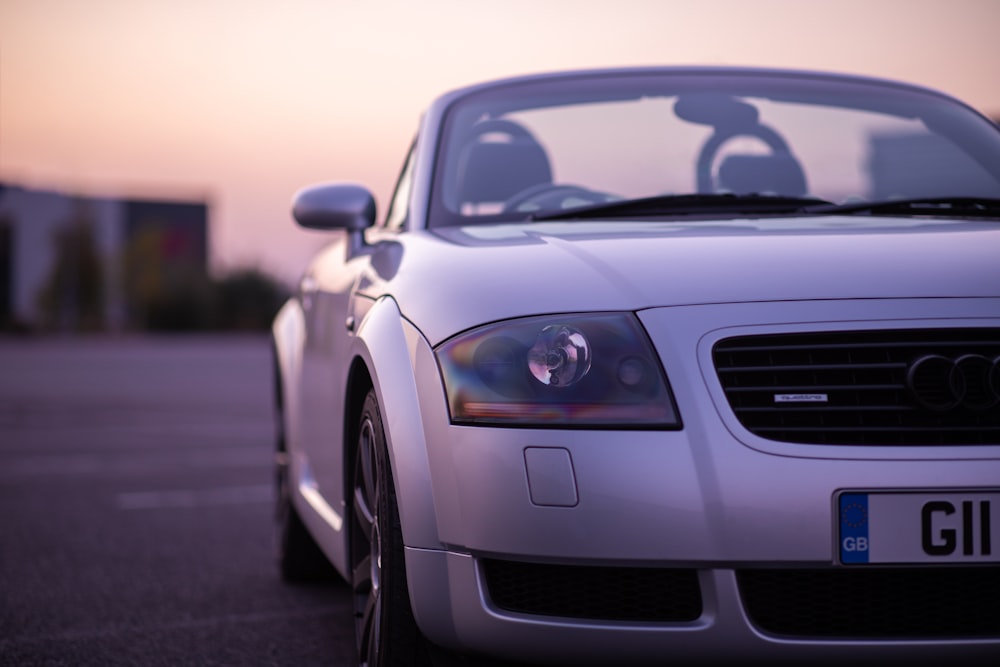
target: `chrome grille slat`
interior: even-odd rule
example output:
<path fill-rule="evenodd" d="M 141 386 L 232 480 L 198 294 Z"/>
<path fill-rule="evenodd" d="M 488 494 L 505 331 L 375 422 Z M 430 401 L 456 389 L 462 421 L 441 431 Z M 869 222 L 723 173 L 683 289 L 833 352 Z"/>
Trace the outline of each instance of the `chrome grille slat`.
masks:
<path fill-rule="evenodd" d="M 772 371 L 777 368 L 788 371 L 810 371 L 839 370 L 843 368 L 843 364 L 799 364 L 795 365 L 745 367 L 737 369 L 720 369 L 719 373 L 728 372 L 739 372 Z M 852 366 L 853 370 L 894 369 L 906 368 L 906 364 L 901 363 L 884 363 L 880 364 L 857 364 Z"/>
<path fill-rule="evenodd" d="M 726 394 L 747 393 L 765 391 L 800 392 L 815 391 L 832 391 L 843 390 L 860 391 L 891 390 L 905 390 L 905 386 L 901 384 L 890 384 L 861 386 L 845 385 L 822 385 L 816 384 L 814 385 L 766 386 L 752 386 L 730 387 L 725 388 Z"/>
<path fill-rule="evenodd" d="M 827 350 L 876 349 L 890 349 L 906 347 L 915 348 L 921 347 L 926 344 L 923 342 L 903 342 L 899 343 L 887 342 L 875 342 L 873 343 L 838 344 L 832 344 L 823 346 L 811 345 L 790 345 L 785 348 L 787 350 L 818 350 L 823 349 Z M 773 348 L 766 346 L 732 346 L 729 351 L 747 352 L 748 351 L 767 351 Z M 960 347 L 964 345 L 970 347 L 976 345 L 976 343 L 959 341 L 951 343 L 953 346 Z"/>

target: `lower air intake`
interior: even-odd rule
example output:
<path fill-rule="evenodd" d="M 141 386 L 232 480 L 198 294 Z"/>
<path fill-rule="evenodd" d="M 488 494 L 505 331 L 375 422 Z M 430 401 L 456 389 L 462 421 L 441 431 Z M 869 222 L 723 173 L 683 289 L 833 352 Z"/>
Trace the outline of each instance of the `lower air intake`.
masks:
<path fill-rule="evenodd" d="M 499 609 L 522 614 L 603 620 L 655 622 L 691 622 L 702 615 L 702 601 L 697 571 L 693 569 L 673 569 L 573 566 L 531 563 L 488 559 L 481 562 L 490 598 Z"/>

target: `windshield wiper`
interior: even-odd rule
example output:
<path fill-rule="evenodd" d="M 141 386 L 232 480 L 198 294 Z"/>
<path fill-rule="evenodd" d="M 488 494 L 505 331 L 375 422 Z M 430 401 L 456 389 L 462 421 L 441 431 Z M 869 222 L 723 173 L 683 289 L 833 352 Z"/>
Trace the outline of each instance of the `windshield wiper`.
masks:
<path fill-rule="evenodd" d="M 913 216 L 918 215 L 935 216 L 1000 218 L 1000 199 L 972 197 L 937 197 L 878 201 L 874 202 L 861 202 L 837 205 L 833 204 L 805 208 L 803 212 L 823 215 L 864 213 L 884 215 L 902 215 Z"/>
<path fill-rule="evenodd" d="M 660 215 L 691 215 L 711 213 L 774 214 L 798 212 L 814 206 L 835 206 L 832 202 L 816 198 L 753 194 L 697 194 L 669 195 L 613 201 L 567 209 L 540 211 L 532 214 L 530 219 L 538 221 L 599 218 L 608 216 L 619 217 L 640 217 Z"/>

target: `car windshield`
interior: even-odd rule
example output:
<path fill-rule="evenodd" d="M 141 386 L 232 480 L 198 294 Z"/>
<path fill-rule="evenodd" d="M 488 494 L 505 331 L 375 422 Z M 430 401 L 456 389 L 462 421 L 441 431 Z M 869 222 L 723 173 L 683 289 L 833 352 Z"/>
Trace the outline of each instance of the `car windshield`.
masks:
<path fill-rule="evenodd" d="M 991 122 L 945 96 L 904 86 L 847 78 L 783 74 L 687 72 L 575 76 L 516 82 L 472 92 L 452 103 L 445 115 L 432 199 L 432 226 L 520 220 L 615 202 L 655 197 L 661 201 L 657 209 L 628 208 L 628 216 L 669 214 L 663 196 L 700 194 L 709 196 L 683 200 L 686 214 L 703 206 L 715 215 L 741 212 L 740 201 L 774 196 L 789 202 L 846 204 L 903 199 L 964 197 L 1000 199 L 1000 132 Z"/>

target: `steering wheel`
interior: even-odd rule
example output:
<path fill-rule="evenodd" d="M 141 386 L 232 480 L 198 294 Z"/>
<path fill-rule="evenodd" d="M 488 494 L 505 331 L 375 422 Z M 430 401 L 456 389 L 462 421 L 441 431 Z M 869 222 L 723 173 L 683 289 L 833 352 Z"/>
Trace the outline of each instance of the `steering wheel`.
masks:
<path fill-rule="evenodd" d="M 503 213 L 520 212 L 532 212 L 538 210 L 560 210 L 568 199 L 582 199 L 588 204 L 602 203 L 609 200 L 609 196 L 577 185 L 563 184 L 541 183 L 529 187 L 515 194 L 505 201 L 503 209 Z"/>
<path fill-rule="evenodd" d="M 701 149 L 696 163 L 697 191 L 701 193 L 715 193 L 715 179 L 712 172 L 712 165 L 719 151 L 724 144 L 734 138 L 744 136 L 756 138 L 765 143 L 773 154 L 791 154 L 788 144 L 780 134 L 771 128 L 760 123 L 752 125 L 727 126 L 716 127 L 714 132 L 706 141 Z"/>

